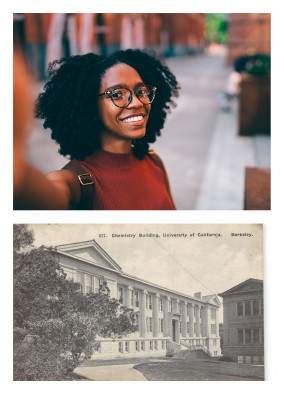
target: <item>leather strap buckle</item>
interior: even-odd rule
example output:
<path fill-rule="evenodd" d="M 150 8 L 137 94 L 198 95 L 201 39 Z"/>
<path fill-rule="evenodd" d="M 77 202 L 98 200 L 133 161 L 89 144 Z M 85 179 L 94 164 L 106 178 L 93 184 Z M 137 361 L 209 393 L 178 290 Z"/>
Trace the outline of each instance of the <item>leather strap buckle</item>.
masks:
<path fill-rule="evenodd" d="M 78 178 L 82 186 L 93 184 L 94 182 L 92 175 L 89 173 L 84 173 L 86 174 L 82 174 L 78 175 Z M 82 178 L 83 176 L 83 180 Z"/>

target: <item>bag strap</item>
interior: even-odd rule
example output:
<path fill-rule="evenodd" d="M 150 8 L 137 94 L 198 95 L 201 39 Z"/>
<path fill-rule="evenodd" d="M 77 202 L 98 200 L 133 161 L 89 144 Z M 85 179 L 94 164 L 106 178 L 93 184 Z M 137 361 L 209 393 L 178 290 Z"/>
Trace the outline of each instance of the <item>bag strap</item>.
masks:
<path fill-rule="evenodd" d="M 81 190 L 81 194 L 80 201 L 76 208 L 80 210 L 93 210 L 94 188 L 94 180 L 91 174 L 86 172 L 86 171 L 79 163 L 74 160 L 69 161 L 62 169 L 70 170 L 76 174 L 78 178 L 80 184 Z"/>
<path fill-rule="evenodd" d="M 172 196 L 170 188 L 168 176 L 164 165 L 160 157 L 156 154 L 154 150 L 149 150 L 148 155 L 152 160 L 156 166 L 158 166 L 162 171 L 164 175 L 166 189 L 173 204 L 173 205 L 175 209 L 175 205 Z"/>

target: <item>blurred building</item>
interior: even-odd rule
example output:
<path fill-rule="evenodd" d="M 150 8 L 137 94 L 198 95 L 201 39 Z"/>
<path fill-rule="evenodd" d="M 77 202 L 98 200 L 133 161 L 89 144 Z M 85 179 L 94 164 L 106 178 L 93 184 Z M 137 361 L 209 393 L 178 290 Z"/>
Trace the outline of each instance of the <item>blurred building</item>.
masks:
<path fill-rule="evenodd" d="M 263 280 L 249 279 L 240 284 L 220 294 L 223 299 L 223 335 L 222 352 L 224 357 L 230 358 L 236 362 L 243 363 L 248 363 L 263 364 L 264 360 L 264 327 L 263 304 Z"/>
<path fill-rule="evenodd" d="M 228 55 L 227 62 L 229 66 L 239 57 L 245 55 L 252 55 L 258 53 L 270 54 L 271 50 L 271 13 L 230 13 L 228 23 Z"/>
<path fill-rule="evenodd" d="M 205 47 L 205 15 L 201 13 L 184 13 L 180 14 L 164 13 L 59 13 L 47 14 L 31 13 L 14 14 L 14 34 L 23 50 L 34 76 L 39 79 L 43 79 L 43 69 L 47 67 L 48 63 L 63 57 L 91 52 L 107 55 L 119 49 L 133 48 L 155 50 L 160 56 L 181 56 L 203 52 Z"/>

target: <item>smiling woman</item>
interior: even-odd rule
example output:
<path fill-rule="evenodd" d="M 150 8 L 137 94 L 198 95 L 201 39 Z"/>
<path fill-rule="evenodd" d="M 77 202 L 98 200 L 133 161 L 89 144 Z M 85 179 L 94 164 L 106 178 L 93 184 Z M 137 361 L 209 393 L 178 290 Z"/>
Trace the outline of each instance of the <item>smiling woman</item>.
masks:
<path fill-rule="evenodd" d="M 179 89 L 175 76 L 157 58 L 138 50 L 118 51 L 108 57 L 89 54 L 54 61 L 49 68 L 50 77 L 36 103 L 36 116 L 44 120 L 43 127 L 51 129 L 51 136 L 60 146 L 59 152 L 65 156 L 69 156 L 71 160 L 61 171 L 54 171 L 47 174 L 46 179 L 59 194 L 49 200 L 46 196 L 43 202 L 39 200 L 32 208 L 69 209 L 132 210 L 173 210 L 174 206 L 165 169 L 161 160 L 149 147 L 161 133 L 167 112 L 174 105 L 173 98 L 177 96 Z"/>

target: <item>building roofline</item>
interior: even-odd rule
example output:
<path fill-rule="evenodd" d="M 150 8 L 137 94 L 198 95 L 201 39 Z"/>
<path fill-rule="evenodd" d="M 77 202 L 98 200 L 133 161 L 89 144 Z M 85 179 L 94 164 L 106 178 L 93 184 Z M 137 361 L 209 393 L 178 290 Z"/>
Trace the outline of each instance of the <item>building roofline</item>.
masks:
<path fill-rule="evenodd" d="M 118 270 L 117 272 L 122 272 L 122 269 L 104 249 L 93 239 L 92 240 L 80 242 L 71 243 L 55 246 L 56 251 L 60 251 L 66 255 L 70 256 L 70 254 L 64 252 L 64 250 L 58 250 L 58 248 L 63 247 L 73 247 L 71 246 L 83 247 L 92 246 L 96 248 L 101 254 L 114 268 Z M 88 260 L 83 259 L 81 260 L 88 261 L 92 264 L 92 262 Z M 99 265 L 103 268 L 109 269 L 107 267 Z M 79 260 L 81 258 L 77 256 Z"/>
<path fill-rule="evenodd" d="M 262 283 L 263 285 L 263 280 L 256 279 L 252 278 L 250 278 L 246 280 L 225 291 L 221 293 L 218 293 L 218 296 L 224 297 L 222 296 L 227 295 L 233 294 L 235 293 L 230 293 L 233 291 L 247 283 L 250 282 Z"/>
<path fill-rule="evenodd" d="M 173 294 L 184 297 L 188 299 L 196 301 L 197 303 L 208 304 L 218 307 L 218 305 L 206 300 L 196 298 L 196 297 L 167 288 L 151 282 L 141 278 L 138 278 L 128 273 L 124 273 L 121 267 L 107 254 L 97 242 L 93 238 L 93 240 L 83 242 L 69 243 L 61 245 L 55 246 L 53 251 L 58 254 L 60 254 L 79 261 L 89 264 L 89 265 L 99 267 L 106 270 L 110 271 L 119 275 L 119 276 L 129 278 L 137 282 L 146 284 L 151 287 L 160 289 Z M 93 245 L 97 249 L 103 253 L 103 256 L 110 260 L 111 265 L 119 267 L 119 269 L 115 270 L 104 265 L 101 265 L 96 262 L 91 261 L 68 253 L 64 251 L 58 249 L 61 247 L 68 246 L 72 247 L 72 245 L 78 245 L 80 244 Z M 207 295 L 203 297 L 208 297 Z"/>

